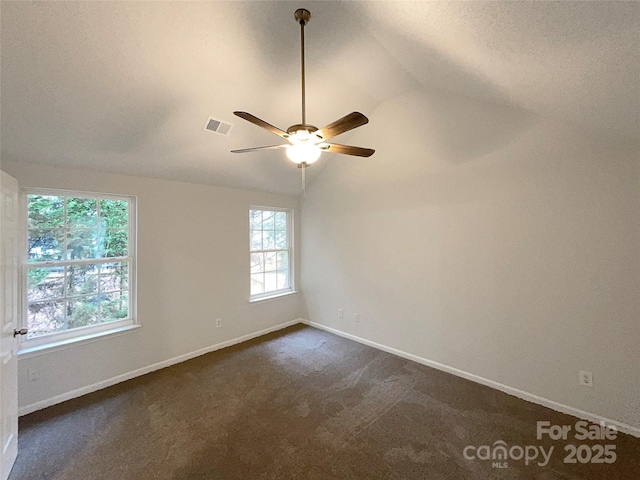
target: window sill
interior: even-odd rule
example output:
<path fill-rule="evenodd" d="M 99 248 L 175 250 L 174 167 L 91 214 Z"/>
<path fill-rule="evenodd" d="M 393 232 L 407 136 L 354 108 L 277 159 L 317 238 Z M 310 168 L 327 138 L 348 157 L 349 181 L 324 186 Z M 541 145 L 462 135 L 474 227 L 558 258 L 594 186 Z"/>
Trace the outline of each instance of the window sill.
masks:
<path fill-rule="evenodd" d="M 142 326 L 140 325 L 128 325 L 122 327 L 86 335 L 35 346 L 25 346 L 20 348 L 18 352 L 18 357 L 22 359 L 46 354 L 76 346 L 91 343 L 107 337 L 113 337 L 136 331 Z"/>
<path fill-rule="evenodd" d="M 298 291 L 294 291 L 293 290 L 289 291 L 276 293 L 273 295 L 266 296 L 262 297 L 254 298 L 249 299 L 249 303 L 256 303 L 277 299 L 281 297 L 292 295 L 298 293 Z"/>

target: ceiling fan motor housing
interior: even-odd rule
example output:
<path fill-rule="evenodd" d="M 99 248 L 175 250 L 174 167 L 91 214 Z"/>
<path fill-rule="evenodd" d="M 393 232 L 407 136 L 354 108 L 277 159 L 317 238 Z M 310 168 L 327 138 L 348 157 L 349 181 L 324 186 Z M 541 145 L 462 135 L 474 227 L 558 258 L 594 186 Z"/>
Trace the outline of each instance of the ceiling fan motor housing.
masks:
<path fill-rule="evenodd" d="M 310 135 L 319 130 L 316 126 L 300 124 L 296 124 L 291 126 L 287 129 L 287 133 L 291 136 L 296 136 L 297 131 L 307 131 Z M 314 135 L 319 142 L 323 140 L 322 136 L 318 133 Z"/>
<path fill-rule="evenodd" d="M 309 11 L 301 8 L 295 11 L 294 16 L 295 20 L 300 24 L 305 25 L 309 23 L 311 15 Z"/>

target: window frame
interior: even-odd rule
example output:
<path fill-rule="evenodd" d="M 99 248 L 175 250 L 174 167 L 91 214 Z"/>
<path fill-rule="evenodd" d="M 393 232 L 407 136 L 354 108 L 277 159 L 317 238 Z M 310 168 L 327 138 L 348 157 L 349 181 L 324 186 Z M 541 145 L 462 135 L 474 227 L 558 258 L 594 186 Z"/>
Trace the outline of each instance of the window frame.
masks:
<path fill-rule="evenodd" d="M 249 303 L 257 302 L 271 299 L 296 293 L 295 284 L 295 270 L 294 225 L 294 208 L 275 207 L 260 205 L 250 205 L 248 212 L 248 232 L 247 237 L 249 241 L 249 246 L 248 250 L 249 256 L 248 274 L 249 276 Z M 256 294 L 251 294 L 251 253 L 261 253 L 269 251 L 283 251 L 283 249 L 257 250 L 252 250 L 251 245 L 251 210 L 279 212 L 285 212 L 287 216 L 287 249 L 289 257 L 288 262 L 289 287 Z"/>
<path fill-rule="evenodd" d="M 113 333 L 118 333 L 138 327 L 137 316 L 137 283 L 136 279 L 137 265 L 137 197 L 132 195 L 104 193 L 62 189 L 27 187 L 21 187 L 20 192 L 20 256 L 22 260 L 20 266 L 20 295 L 19 314 L 20 323 L 23 328 L 28 328 L 28 271 L 34 265 L 28 261 L 29 220 L 28 201 L 28 195 L 35 195 L 94 199 L 98 201 L 103 200 L 126 200 L 128 204 L 127 232 L 128 236 L 126 257 L 104 257 L 88 259 L 78 259 L 71 264 L 109 263 L 109 261 L 128 261 L 128 282 L 129 314 L 127 318 L 94 325 L 79 327 L 64 331 L 45 334 L 32 338 L 25 336 L 20 336 L 20 351 L 38 350 L 56 347 L 72 342 L 91 339 Z M 43 266 L 65 265 L 70 261 L 66 259 L 59 261 L 37 262 Z"/>

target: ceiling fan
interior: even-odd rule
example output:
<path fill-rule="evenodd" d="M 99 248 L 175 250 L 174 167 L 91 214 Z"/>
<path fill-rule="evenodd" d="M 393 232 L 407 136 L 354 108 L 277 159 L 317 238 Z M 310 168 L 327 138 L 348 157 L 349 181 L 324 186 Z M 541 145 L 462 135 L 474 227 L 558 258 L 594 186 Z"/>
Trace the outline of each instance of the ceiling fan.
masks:
<path fill-rule="evenodd" d="M 320 129 L 312 125 L 306 123 L 304 34 L 304 28 L 309 22 L 311 15 L 307 9 L 297 9 L 294 14 L 295 21 L 300 24 L 301 40 L 302 120 L 300 124 L 294 124 L 285 131 L 268 123 L 249 113 L 241 111 L 232 112 L 237 116 L 254 124 L 288 141 L 288 144 L 283 144 L 235 150 L 231 153 L 241 153 L 274 149 L 286 149 L 287 157 L 302 168 L 304 189 L 304 168 L 318 159 L 322 152 L 339 153 L 363 157 L 370 157 L 376 150 L 366 148 L 330 143 L 325 143 L 329 139 L 368 123 L 368 118 L 360 112 L 353 112 Z"/>

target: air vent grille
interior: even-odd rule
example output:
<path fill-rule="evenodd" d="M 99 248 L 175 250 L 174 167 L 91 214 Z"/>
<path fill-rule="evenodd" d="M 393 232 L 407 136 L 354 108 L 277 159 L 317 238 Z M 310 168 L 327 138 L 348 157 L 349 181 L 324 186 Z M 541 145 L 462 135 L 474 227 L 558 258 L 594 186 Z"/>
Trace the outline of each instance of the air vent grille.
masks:
<path fill-rule="evenodd" d="M 210 116 L 204 128 L 204 129 L 210 131 L 223 135 L 228 135 L 233 125 L 211 117 Z"/>

